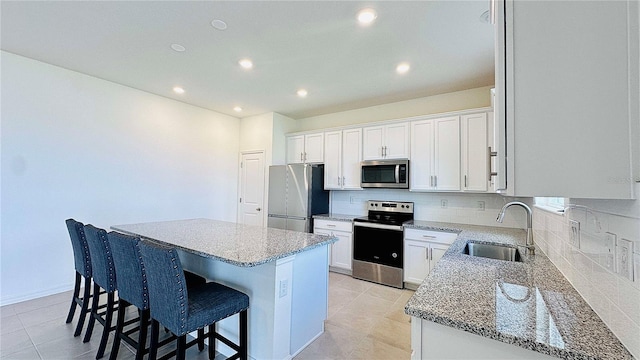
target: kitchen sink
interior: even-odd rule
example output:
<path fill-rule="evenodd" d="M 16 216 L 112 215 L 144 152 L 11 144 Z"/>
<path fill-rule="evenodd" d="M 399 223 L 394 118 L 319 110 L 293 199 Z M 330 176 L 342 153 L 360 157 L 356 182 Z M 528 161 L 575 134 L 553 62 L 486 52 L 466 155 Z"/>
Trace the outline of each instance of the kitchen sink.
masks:
<path fill-rule="evenodd" d="M 499 244 L 488 244 L 484 243 L 468 242 L 463 250 L 463 254 L 472 256 L 489 258 L 494 259 L 508 261 L 522 262 L 522 258 L 518 249 L 517 248 Z"/>

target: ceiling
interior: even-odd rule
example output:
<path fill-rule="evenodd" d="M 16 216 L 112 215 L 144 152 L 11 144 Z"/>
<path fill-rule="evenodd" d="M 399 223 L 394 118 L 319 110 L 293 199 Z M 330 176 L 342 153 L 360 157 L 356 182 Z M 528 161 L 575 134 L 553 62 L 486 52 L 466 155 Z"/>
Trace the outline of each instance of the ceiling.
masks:
<path fill-rule="evenodd" d="M 481 20 L 481 16 L 488 8 L 489 1 L 214 1 L 3 1 L 1 5 L 1 48 L 6 51 L 236 117 L 243 117 L 274 111 L 296 119 L 317 115 L 490 85 L 494 83 L 493 26 Z M 359 25 L 355 16 L 362 8 L 373 8 L 378 18 L 368 26 Z M 410 63 L 410 71 L 400 76 L 395 70 L 400 61 Z M 255 66 L 246 71 L 237 62 L 243 58 L 250 58 Z M 225 31 L 218 30 L 210 24 L 215 18 L 228 24 Z M 295 94 L 301 87 L 308 91 L 307 97 L 301 98 Z M 177 52 L 171 49 L 172 44 L 182 45 L 187 51 Z M 172 89 L 177 86 L 184 88 L 185 94 L 175 94 Z M 239 105 L 243 112 L 233 111 Z"/>

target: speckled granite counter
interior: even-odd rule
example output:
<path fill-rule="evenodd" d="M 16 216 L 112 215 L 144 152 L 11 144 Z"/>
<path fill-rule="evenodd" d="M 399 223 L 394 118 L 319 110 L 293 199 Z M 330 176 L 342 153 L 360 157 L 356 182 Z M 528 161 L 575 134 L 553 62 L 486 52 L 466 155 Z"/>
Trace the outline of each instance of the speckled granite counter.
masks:
<path fill-rule="evenodd" d="M 242 267 L 252 267 L 335 242 L 338 238 L 327 236 L 284 230 L 245 225 L 208 219 L 190 219 L 182 220 L 122 225 L 113 225 L 112 229 L 121 232 L 146 238 L 178 248 L 186 252 L 218 260 Z"/>
<path fill-rule="evenodd" d="M 406 314 L 549 355 L 567 359 L 632 359 L 632 356 L 539 248 L 534 256 L 527 257 L 522 250 L 523 262 L 511 262 L 464 255 L 462 251 L 469 240 L 508 244 L 524 244 L 525 230 L 480 226 L 420 221 L 414 221 L 404 227 L 431 230 L 458 232 L 458 237 L 405 306 Z"/>
<path fill-rule="evenodd" d="M 314 215 L 313 218 L 316 219 L 320 219 L 336 221 L 351 222 L 356 218 L 362 216 L 360 215 L 352 215 L 344 214 L 330 213 L 328 214 L 324 214 Z"/>

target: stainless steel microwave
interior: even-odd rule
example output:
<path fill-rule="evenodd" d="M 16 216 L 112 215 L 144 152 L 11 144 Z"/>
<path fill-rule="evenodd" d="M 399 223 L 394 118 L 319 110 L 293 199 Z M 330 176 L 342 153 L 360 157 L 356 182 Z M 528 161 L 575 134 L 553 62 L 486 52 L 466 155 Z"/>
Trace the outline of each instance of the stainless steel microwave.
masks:
<path fill-rule="evenodd" d="M 400 159 L 398 160 L 379 160 L 361 161 L 361 187 L 366 188 L 394 188 L 409 189 L 409 160 L 405 159 Z"/>

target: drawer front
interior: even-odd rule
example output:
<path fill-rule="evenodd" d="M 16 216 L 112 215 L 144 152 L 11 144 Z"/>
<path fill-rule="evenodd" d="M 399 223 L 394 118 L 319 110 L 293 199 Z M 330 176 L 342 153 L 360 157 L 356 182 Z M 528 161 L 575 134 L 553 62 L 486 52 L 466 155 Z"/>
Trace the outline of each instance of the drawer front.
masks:
<path fill-rule="evenodd" d="M 314 219 L 314 229 L 321 229 L 338 231 L 342 231 L 352 233 L 352 226 L 353 228 L 352 222 L 340 221 L 335 221 L 319 219 Z"/>
<path fill-rule="evenodd" d="M 435 242 L 439 243 L 448 244 L 452 244 L 456 239 L 458 235 L 455 233 L 444 232 L 427 230 L 411 229 L 404 229 L 404 235 L 405 239 L 421 241 Z"/>

